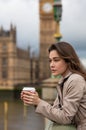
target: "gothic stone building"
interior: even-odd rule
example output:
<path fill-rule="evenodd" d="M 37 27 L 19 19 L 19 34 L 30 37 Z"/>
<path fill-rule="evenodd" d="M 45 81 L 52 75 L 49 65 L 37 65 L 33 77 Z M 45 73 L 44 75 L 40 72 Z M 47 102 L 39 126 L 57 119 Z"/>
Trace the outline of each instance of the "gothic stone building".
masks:
<path fill-rule="evenodd" d="M 41 69 L 39 69 L 41 73 L 38 74 L 41 76 L 38 76 L 42 79 L 49 78 L 51 74 L 50 73 L 49 67 L 48 56 L 48 49 L 51 44 L 57 42 L 59 39 L 60 41 L 61 36 L 60 31 L 60 24 L 62 11 L 62 7 L 61 0 L 40 0 L 39 5 L 40 21 L 40 54 L 39 58 L 40 56 L 39 62 L 40 60 L 39 67 Z"/>
<path fill-rule="evenodd" d="M 1 26 L 0 33 L 0 88 L 4 89 L 9 88 L 7 89 L 12 89 L 15 85 L 20 84 L 27 84 L 30 79 L 30 59 L 29 61 L 30 57 L 28 49 L 27 51 L 21 49 L 17 47 L 16 42 L 16 28 L 11 25 L 10 27 L 10 31 L 4 31 L 2 27 Z"/>
<path fill-rule="evenodd" d="M 51 44 L 56 42 L 61 38 L 60 29 L 59 30 L 60 26 L 59 23 L 61 19 L 61 14 L 62 12 L 61 7 L 62 9 L 61 0 L 40 0 L 39 3 L 39 7 L 40 25 L 40 46 L 39 51 L 40 49 L 39 57 L 35 58 L 36 57 L 30 57 L 30 50 L 23 50 L 17 47 L 16 42 L 16 28 L 11 25 L 10 30 L 11 31 L 4 31 L 2 27 L 0 30 L 0 88 L 13 88 L 19 84 L 22 85 L 29 85 L 27 84 L 32 83 L 34 84 L 44 79 L 49 78 L 51 74 L 50 73 L 48 59 L 48 49 Z"/>

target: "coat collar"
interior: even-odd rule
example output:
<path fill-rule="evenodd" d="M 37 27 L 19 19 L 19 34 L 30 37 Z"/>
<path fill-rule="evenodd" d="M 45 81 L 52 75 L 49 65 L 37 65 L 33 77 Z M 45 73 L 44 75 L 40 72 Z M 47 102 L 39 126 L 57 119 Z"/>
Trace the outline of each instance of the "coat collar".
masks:
<path fill-rule="evenodd" d="M 67 78 L 73 73 L 70 71 L 69 72 L 65 77 L 61 77 L 59 81 L 58 82 L 59 85 Z"/>

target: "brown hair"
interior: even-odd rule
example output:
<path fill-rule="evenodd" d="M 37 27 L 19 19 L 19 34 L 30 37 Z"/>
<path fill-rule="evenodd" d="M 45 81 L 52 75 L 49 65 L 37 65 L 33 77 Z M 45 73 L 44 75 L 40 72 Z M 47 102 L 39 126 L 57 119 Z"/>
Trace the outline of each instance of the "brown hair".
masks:
<path fill-rule="evenodd" d="M 68 63 L 70 71 L 74 73 L 77 73 L 83 76 L 86 81 L 86 71 L 82 64 L 81 63 L 78 56 L 75 51 L 73 47 L 71 47 L 73 46 L 68 43 L 63 41 L 64 42 L 59 42 L 51 45 L 48 51 L 49 51 L 49 54 L 52 50 L 56 50 L 61 58 L 64 60 L 65 60 L 66 63 Z"/>

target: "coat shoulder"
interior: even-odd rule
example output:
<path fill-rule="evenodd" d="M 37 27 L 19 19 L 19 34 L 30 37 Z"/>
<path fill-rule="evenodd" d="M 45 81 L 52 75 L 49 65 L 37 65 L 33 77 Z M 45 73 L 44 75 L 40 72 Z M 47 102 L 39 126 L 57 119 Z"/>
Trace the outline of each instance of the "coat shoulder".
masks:
<path fill-rule="evenodd" d="M 73 81 L 78 80 L 81 81 L 79 80 L 85 81 L 84 77 L 80 76 L 82 75 L 76 74 L 75 73 L 73 74 L 68 78 L 71 80 L 75 80 Z"/>

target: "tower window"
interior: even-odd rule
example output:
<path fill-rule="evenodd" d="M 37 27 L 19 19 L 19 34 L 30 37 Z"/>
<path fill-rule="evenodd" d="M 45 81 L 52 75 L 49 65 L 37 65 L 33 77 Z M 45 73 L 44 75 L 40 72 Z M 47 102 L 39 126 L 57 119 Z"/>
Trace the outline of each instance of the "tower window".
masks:
<path fill-rule="evenodd" d="M 3 58 L 2 59 L 2 67 L 6 67 L 7 65 L 7 58 L 5 57 Z"/>
<path fill-rule="evenodd" d="M 4 52 L 7 48 L 6 44 L 4 43 L 3 42 L 2 49 Z"/>
<path fill-rule="evenodd" d="M 4 70 L 2 72 L 2 78 L 5 79 L 7 78 L 7 72 L 8 71 Z"/>

